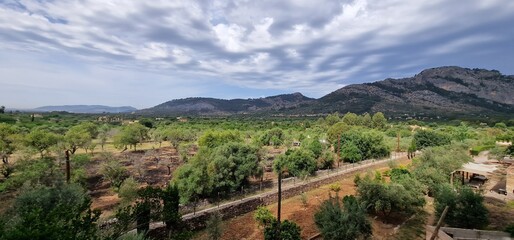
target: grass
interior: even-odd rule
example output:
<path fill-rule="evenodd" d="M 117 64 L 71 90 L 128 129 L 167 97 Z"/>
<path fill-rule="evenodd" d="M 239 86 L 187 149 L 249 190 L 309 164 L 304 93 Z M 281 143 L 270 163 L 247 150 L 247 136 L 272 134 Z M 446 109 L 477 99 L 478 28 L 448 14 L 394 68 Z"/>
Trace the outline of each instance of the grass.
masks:
<path fill-rule="evenodd" d="M 398 232 L 395 236 L 395 239 L 401 240 L 406 239 L 424 239 L 425 237 L 425 227 L 427 219 L 428 214 L 427 212 L 423 210 L 413 215 L 413 217 L 409 219 L 400 227 Z"/>
<path fill-rule="evenodd" d="M 507 204 L 507 208 L 512 209 L 514 209 L 514 201 L 508 201 Z"/>

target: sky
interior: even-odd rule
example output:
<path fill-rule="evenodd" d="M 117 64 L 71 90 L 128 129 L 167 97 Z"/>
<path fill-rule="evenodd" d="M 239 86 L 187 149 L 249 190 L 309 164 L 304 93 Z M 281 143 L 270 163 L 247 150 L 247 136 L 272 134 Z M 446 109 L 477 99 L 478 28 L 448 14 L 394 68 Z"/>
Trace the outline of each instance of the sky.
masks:
<path fill-rule="evenodd" d="M 190 97 L 241 98 L 255 98 L 287 93 L 300 92 L 309 97 L 319 98 L 346 85 L 412 76 L 426 68 L 448 66 L 494 69 L 508 75 L 514 74 L 514 1 L 510 0 L 309 0 L 187 0 L 179 1 L 89 0 L 0 0 L 0 104 L 10 108 L 31 108 L 48 105 L 95 104 L 146 108 L 174 99 Z"/>

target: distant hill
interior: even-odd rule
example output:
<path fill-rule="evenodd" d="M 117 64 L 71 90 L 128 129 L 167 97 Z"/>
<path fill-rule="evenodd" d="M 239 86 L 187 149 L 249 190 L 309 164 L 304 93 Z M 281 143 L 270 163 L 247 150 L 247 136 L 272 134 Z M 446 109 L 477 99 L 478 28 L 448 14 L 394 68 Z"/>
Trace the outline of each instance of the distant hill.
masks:
<path fill-rule="evenodd" d="M 322 114 L 336 112 L 344 113 L 349 112 L 361 113 L 370 112 L 383 112 L 389 116 L 410 115 L 423 115 L 453 117 L 469 116 L 500 115 L 514 116 L 514 76 L 503 75 L 496 70 L 472 69 L 451 66 L 427 69 L 412 77 L 399 79 L 388 79 L 371 83 L 357 84 L 346 86 L 318 99 L 308 98 L 299 93 L 280 95 L 271 97 L 254 99 L 240 99 L 226 100 L 210 98 L 191 98 L 174 100 L 137 112 L 143 114 L 176 115 L 219 115 L 242 114 L 281 114 L 286 115 L 295 114 Z"/>
<path fill-rule="evenodd" d="M 133 112 L 137 110 L 136 108 L 130 106 L 114 107 L 99 105 L 65 105 L 61 106 L 45 106 L 36 108 L 31 111 L 44 112 L 63 111 L 73 113 L 122 113 Z"/>
<path fill-rule="evenodd" d="M 294 108 L 311 103 L 315 100 L 304 96 L 300 93 L 295 93 L 291 94 L 285 94 L 263 98 L 249 99 L 233 99 L 229 100 L 210 98 L 188 98 L 169 101 L 151 108 L 141 110 L 137 113 L 146 114 L 152 114 L 177 115 L 181 114 L 192 115 L 225 115 L 238 114 L 253 113 L 265 111 L 278 111 L 290 108 Z"/>
<path fill-rule="evenodd" d="M 391 79 L 370 83 L 350 85 L 335 91 L 321 98 L 307 109 L 297 109 L 303 112 L 332 112 L 337 111 L 344 113 L 349 111 L 359 113 L 380 111 L 390 115 L 413 114 L 438 115 L 443 116 L 474 115 L 514 115 L 514 76 L 506 76 L 495 70 L 471 69 L 456 67 L 439 67 L 425 70 L 413 77 L 400 79 Z"/>

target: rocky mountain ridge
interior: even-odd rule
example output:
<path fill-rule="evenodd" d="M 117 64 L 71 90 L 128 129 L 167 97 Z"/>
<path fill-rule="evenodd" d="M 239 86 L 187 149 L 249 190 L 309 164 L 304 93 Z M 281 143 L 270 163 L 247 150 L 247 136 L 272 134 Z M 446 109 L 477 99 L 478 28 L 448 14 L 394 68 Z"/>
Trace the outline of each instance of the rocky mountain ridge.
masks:
<path fill-rule="evenodd" d="M 236 99 L 228 100 L 209 98 L 191 98 L 174 100 L 137 112 L 143 114 L 176 115 L 221 115 L 244 114 L 270 114 L 293 115 L 320 114 L 331 113 L 337 111 L 341 113 L 350 112 L 360 113 L 381 111 L 389 115 L 409 115 L 457 116 L 514 115 L 514 76 L 503 75 L 497 70 L 473 69 L 450 66 L 427 69 L 412 77 L 397 79 L 387 79 L 371 83 L 355 84 L 346 86 L 318 99 L 308 98 L 299 93 L 279 95 L 265 98 L 251 99 Z"/>

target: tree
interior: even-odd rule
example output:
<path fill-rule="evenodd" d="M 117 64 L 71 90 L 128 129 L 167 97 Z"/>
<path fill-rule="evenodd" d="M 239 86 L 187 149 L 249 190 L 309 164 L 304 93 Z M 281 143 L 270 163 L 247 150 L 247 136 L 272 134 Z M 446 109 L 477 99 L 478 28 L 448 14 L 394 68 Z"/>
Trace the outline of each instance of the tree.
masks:
<path fill-rule="evenodd" d="M 316 225 L 320 231 L 324 239 L 344 240 L 347 239 L 366 239 L 370 237 L 372 233 L 372 227 L 366 215 L 366 210 L 362 207 L 357 198 L 352 195 L 344 197 L 342 200 L 338 197 L 328 199 L 322 203 L 318 211 L 315 213 L 314 218 Z"/>
<path fill-rule="evenodd" d="M 313 154 L 315 159 L 318 159 L 321 155 L 323 151 L 324 148 L 320 141 L 317 137 L 314 137 L 310 139 L 304 142 L 306 143 L 301 147 L 303 147 L 307 150 L 311 151 Z"/>
<path fill-rule="evenodd" d="M 344 123 L 351 126 L 356 126 L 361 125 L 361 121 L 360 117 L 357 114 L 349 112 L 343 116 L 342 121 Z"/>
<path fill-rule="evenodd" d="M 222 217 L 221 213 L 217 212 L 213 212 L 210 217 L 206 223 L 206 227 L 208 234 L 209 240 L 217 240 L 221 239 L 222 233 Z"/>
<path fill-rule="evenodd" d="M 182 221 L 181 215 L 179 211 L 180 196 L 178 188 L 176 185 L 168 184 L 165 189 L 160 191 L 160 198 L 162 201 L 162 221 L 166 224 L 166 228 L 169 234 L 174 233 L 172 234 L 177 234 L 182 231 L 183 231 L 185 227 Z"/>
<path fill-rule="evenodd" d="M 362 154 L 359 148 L 352 142 L 347 142 L 342 145 L 340 152 L 341 158 L 341 159 L 346 162 L 354 163 L 362 160 L 363 158 Z"/>
<path fill-rule="evenodd" d="M 110 136 L 110 134 L 109 134 L 111 130 L 109 126 L 110 125 L 105 124 L 100 127 L 99 126 L 98 133 L 98 138 L 100 141 L 100 143 L 102 151 L 104 150 L 104 147 L 108 140 Z"/>
<path fill-rule="evenodd" d="M 339 118 L 339 114 L 340 113 L 336 112 L 335 113 L 327 115 L 327 117 L 325 119 L 325 123 L 329 126 L 331 126 L 339 122 L 340 120 L 341 122 L 340 116 Z"/>
<path fill-rule="evenodd" d="M 50 149 L 49 148 L 57 144 L 60 140 L 59 136 L 53 133 L 46 130 L 39 129 L 35 129 L 25 136 L 24 142 L 25 146 L 36 150 L 40 153 L 41 157 L 43 157 L 45 152 L 46 152 Z"/>
<path fill-rule="evenodd" d="M 373 126 L 372 118 L 369 113 L 364 113 L 366 114 L 362 115 L 361 121 L 361 125 L 368 128 L 372 128 Z"/>
<path fill-rule="evenodd" d="M 280 129 L 279 128 L 275 128 L 268 131 L 260 137 L 260 143 L 267 146 L 277 146 L 282 144 L 284 140 L 285 136 L 284 132 Z"/>
<path fill-rule="evenodd" d="M 478 193 L 473 192 L 470 188 L 464 187 L 458 191 L 454 191 L 452 185 L 446 184 L 440 187 L 435 197 L 435 202 L 436 216 L 440 216 L 443 210 L 446 206 L 450 206 L 448 212 L 445 218 L 445 223 L 452 227 L 472 229 L 482 229 L 488 225 L 488 212 L 483 203 L 483 196 Z"/>
<path fill-rule="evenodd" d="M 117 190 L 120 188 L 124 180 L 129 176 L 126 175 L 128 175 L 126 171 L 117 160 L 109 160 L 102 165 L 100 169 L 100 172 L 106 180 L 110 181 L 111 185 L 112 186 Z"/>
<path fill-rule="evenodd" d="M 330 127 L 327 132 L 327 137 L 328 141 L 334 145 L 336 145 L 338 140 L 343 132 L 345 132 L 351 129 L 351 126 L 343 122 L 338 122 Z"/>
<path fill-rule="evenodd" d="M 116 135 L 114 137 L 114 143 L 117 148 L 122 148 L 128 146 L 126 145 L 133 146 L 135 151 L 136 149 L 137 144 L 141 143 L 147 138 L 148 128 L 138 123 L 134 123 L 123 127 L 120 132 Z"/>
<path fill-rule="evenodd" d="M 317 162 L 317 168 L 320 169 L 331 169 L 333 168 L 335 159 L 334 154 L 333 152 L 329 150 L 325 150 L 318 159 Z"/>
<path fill-rule="evenodd" d="M 410 177 L 405 177 L 400 181 L 386 183 L 371 179 L 371 176 L 367 176 L 359 181 L 357 191 L 361 201 L 369 212 L 381 215 L 388 219 L 391 213 L 406 214 L 411 214 L 423 207 L 425 203 L 423 189 L 420 184 Z"/>
<path fill-rule="evenodd" d="M 5 112 L 5 106 L 0 106 L 0 114 L 4 114 Z"/>
<path fill-rule="evenodd" d="M 176 150 L 182 141 L 189 141 L 193 139 L 193 136 L 189 133 L 182 129 L 174 128 L 172 129 L 166 129 L 165 134 L 167 140 L 170 141 L 171 144 Z M 214 135 L 212 139 L 211 137 L 211 141 L 215 141 L 214 139 Z M 215 144 L 211 142 L 210 144 Z M 207 136 L 205 139 L 206 140 Z"/>
<path fill-rule="evenodd" d="M 382 112 L 376 112 L 372 117 L 372 127 L 378 129 L 385 129 L 385 128 L 387 124 L 387 120 Z"/>
<path fill-rule="evenodd" d="M 167 132 L 165 128 L 163 127 L 159 127 L 155 129 L 153 129 L 150 133 L 151 137 L 155 143 L 156 142 L 159 143 L 159 148 L 161 147 L 162 143 L 163 142 L 167 140 Z"/>
<path fill-rule="evenodd" d="M 21 136 L 17 134 L 18 131 L 13 127 L 9 125 L 4 123 L 0 123 L 0 155 L 2 159 L 3 164 L 9 164 L 9 157 L 13 154 L 17 147 L 17 142 L 20 137 Z"/>
<path fill-rule="evenodd" d="M 413 160 L 413 167 L 412 176 L 424 185 L 430 195 L 434 194 L 439 186 L 442 184 L 450 182 L 450 177 L 452 172 L 460 168 L 463 164 L 472 160 L 468 154 L 466 148 L 460 148 L 454 145 L 448 145 L 450 146 L 433 147 L 425 149 L 422 154 Z"/>
<path fill-rule="evenodd" d="M 448 135 L 428 130 L 420 130 L 415 133 L 412 140 L 417 148 L 417 150 L 423 149 L 427 147 L 429 147 L 447 145 L 451 143 L 451 139 Z"/>
<path fill-rule="evenodd" d="M 220 146 L 229 142 L 240 142 L 243 140 L 242 139 L 239 132 L 237 131 L 208 131 L 202 135 L 198 140 L 198 145 L 201 147 L 206 147 L 210 149 Z"/>
<path fill-rule="evenodd" d="M 368 130 L 364 128 L 360 127 L 354 127 L 349 130 L 340 134 L 340 142 L 336 146 L 336 152 L 340 155 L 340 159 L 345 159 L 346 161 L 353 162 L 361 161 L 361 160 L 373 158 L 380 158 L 385 157 L 390 155 L 390 151 L 384 140 L 383 133 L 379 132 L 376 130 Z M 337 151 L 337 147 L 342 148 L 338 150 Z"/>
<path fill-rule="evenodd" d="M 313 156 L 312 152 L 301 149 L 295 149 L 293 150 L 287 150 L 285 154 L 279 155 L 275 160 L 274 165 L 274 169 L 277 171 L 281 170 L 285 170 L 291 175 L 296 177 L 310 175 L 314 173 L 316 169 L 317 163 Z"/>
<path fill-rule="evenodd" d="M 148 186 L 137 191 L 137 195 L 135 203 L 119 209 L 116 213 L 116 217 L 118 220 L 115 224 L 114 231 L 111 235 L 111 238 L 116 239 L 123 233 L 127 231 L 128 227 L 135 222 L 136 224 L 138 234 L 146 234 L 149 229 L 149 225 L 152 220 L 158 221 L 162 221 L 165 223 L 167 235 L 172 239 L 189 239 L 190 235 L 182 221 L 181 215 L 179 212 L 179 193 L 177 188 L 173 185 L 169 185 L 164 189 Z"/>
<path fill-rule="evenodd" d="M 100 239 L 97 233 L 97 227 L 96 223 L 100 215 L 100 210 L 91 210 L 91 200 L 85 192 L 80 186 L 72 184 L 66 185 L 58 184 L 55 186 L 49 187 L 38 185 L 23 189 L 22 193 L 16 198 L 11 210 L 4 223 L 0 225 L 0 239 L 72 239 Z"/>
<path fill-rule="evenodd" d="M 91 143 L 93 137 L 92 137 L 91 133 L 88 129 L 83 126 L 79 125 L 72 127 L 65 133 L 64 139 L 66 143 L 68 148 L 71 152 L 73 154 L 75 153 L 78 148 L 86 148 L 87 145 Z"/>
<path fill-rule="evenodd" d="M 212 190 L 212 182 L 207 171 L 208 162 L 204 161 L 205 157 L 205 153 L 201 151 L 189 161 L 185 164 L 179 167 L 174 173 L 173 184 L 177 184 L 176 185 L 180 193 L 180 199 L 181 203 L 187 203 L 200 197 L 209 195 Z"/>
<path fill-rule="evenodd" d="M 214 153 L 210 156 L 212 160 L 209 164 L 208 168 L 213 184 L 213 192 L 227 193 L 236 191 L 249 184 L 248 177 L 257 175 L 259 168 L 259 164 L 258 149 L 246 145 L 241 143 L 228 143 L 215 149 Z"/>

